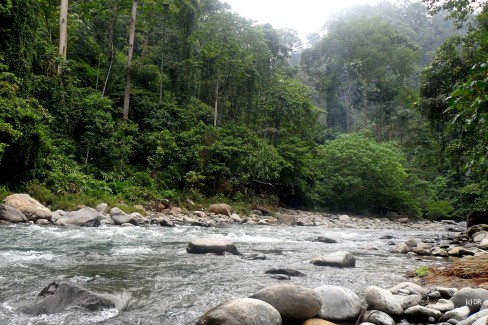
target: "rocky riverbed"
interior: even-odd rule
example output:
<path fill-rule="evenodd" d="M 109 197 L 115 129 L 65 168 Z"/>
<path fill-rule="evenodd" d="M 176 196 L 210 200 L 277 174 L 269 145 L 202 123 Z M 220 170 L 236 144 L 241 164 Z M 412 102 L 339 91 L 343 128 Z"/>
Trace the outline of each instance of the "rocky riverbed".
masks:
<path fill-rule="evenodd" d="M 171 207 L 163 212 L 126 214 L 116 207 L 109 210 L 106 205 L 69 212 L 50 210 L 24 196 L 34 206 L 28 209 L 7 201 L 0 208 L 2 238 L 0 242 L 0 319 L 13 324 L 212 324 L 211 319 L 222 317 L 238 318 L 239 322 L 224 321 L 224 324 L 324 324 L 325 320 L 338 324 L 355 323 L 361 315 L 362 321 L 377 324 L 410 323 L 444 323 L 479 324 L 485 320 L 483 312 L 486 291 L 462 292 L 462 298 L 455 298 L 456 288 L 417 286 L 405 278 L 406 273 L 417 268 L 434 265 L 440 268 L 464 256 L 474 259 L 487 253 L 483 245 L 487 230 L 481 226 L 466 232 L 466 224 L 450 222 L 412 222 L 408 219 L 372 218 L 293 211 L 287 211 L 271 216 L 257 210 L 246 216 L 233 214 L 230 207 L 220 205 L 204 211 L 183 212 Z M 246 316 L 247 309 L 261 310 Z M 444 250 L 446 254 L 435 254 L 436 250 Z M 281 300 L 268 299 L 279 295 Z M 479 303 L 476 311 L 471 305 Z M 63 308 L 52 309 L 53 305 Z"/>

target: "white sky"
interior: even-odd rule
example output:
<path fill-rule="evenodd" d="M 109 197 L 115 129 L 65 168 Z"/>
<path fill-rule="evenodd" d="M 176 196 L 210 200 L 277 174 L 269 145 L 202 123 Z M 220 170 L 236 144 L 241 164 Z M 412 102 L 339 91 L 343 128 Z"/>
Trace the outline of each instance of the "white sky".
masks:
<path fill-rule="evenodd" d="M 276 29 L 289 28 L 297 31 L 304 44 L 307 35 L 314 32 L 319 32 L 321 28 L 331 15 L 341 10 L 355 5 L 376 4 L 380 0 L 280 0 L 220 0 L 226 2 L 231 6 L 233 11 L 246 18 L 257 21 L 259 23 L 269 23 Z"/>

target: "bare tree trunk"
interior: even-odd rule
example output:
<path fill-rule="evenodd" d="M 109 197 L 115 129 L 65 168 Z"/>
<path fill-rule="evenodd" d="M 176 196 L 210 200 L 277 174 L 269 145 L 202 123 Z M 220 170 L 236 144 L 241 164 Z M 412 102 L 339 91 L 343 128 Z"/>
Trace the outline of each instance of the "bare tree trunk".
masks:
<path fill-rule="evenodd" d="M 128 119 L 129 107 L 130 98 L 130 94 L 132 86 L 131 81 L 131 72 L 132 60 L 134 45 L 135 30 L 136 24 L 137 4 L 137 0 L 132 0 L 132 9 L 130 29 L 129 39 L 128 60 L 127 66 L 126 85 L 124 94 L 123 117 L 124 121 Z"/>
<path fill-rule="evenodd" d="M 59 47 L 59 55 L 65 59 L 66 61 L 67 55 L 67 29 L 68 7 L 68 0 L 61 0 L 60 15 L 60 19 L 59 24 L 60 28 Z M 61 73 L 61 66 L 59 66 L 58 69 L 58 73 Z"/>
<path fill-rule="evenodd" d="M 161 56 L 160 76 L 160 95 L 159 100 L 161 104 L 163 97 L 163 90 L 164 68 L 164 53 L 162 53 Z"/>
<path fill-rule="evenodd" d="M 103 97 L 106 93 L 108 82 L 115 57 L 115 49 L 114 40 L 115 28 L 117 20 L 118 14 L 118 0 L 114 0 L 113 5 L 112 15 L 109 33 L 109 38 L 110 56 L 109 54 L 110 59 L 109 66 L 106 75 L 102 92 Z"/>
<path fill-rule="evenodd" d="M 219 85 L 219 81 L 217 77 L 217 82 L 215 90 L 215 98 L 214 115 L 214 126 L 217 126 L 218 110 L 218 101 Z"/>

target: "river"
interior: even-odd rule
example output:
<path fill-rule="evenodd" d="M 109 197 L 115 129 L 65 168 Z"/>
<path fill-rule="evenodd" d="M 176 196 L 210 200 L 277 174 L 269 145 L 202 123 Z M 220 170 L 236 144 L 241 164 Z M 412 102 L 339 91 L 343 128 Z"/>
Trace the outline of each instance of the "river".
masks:
<path fill-rule="evenodd" d="M 405 272 L 421 265 L 442 264 L 442 260 L 421 260 L 405 255 L 389 253 L 388 240 L 378 239 L 384 235 L 393 235 L 397 243 L 410 238 L 431 239 L 446 234 L 441 232 L 413 230 L 371 230 L 313 227 L 230 225 L 219 228 L 205 228 L 186 226 L 172 228 L 158 227 L 128 227 L 106 226 L 95 228 L 69 228 L 16 225 L 1 225 L 0 232 L 0 325 L 53 324 L 142 324 L 192 324 L 207 310 L 225 301 L 245 297 L 266 286 L 287 283 L 313 288 L 323 284 L 344 286 L 359 294 L 369 285 L 377 285 L 386 288 L 405 280 Z M 52 280 L 64 278 L 81 284 L 91 290 L 104 293 L 116 300 L 118 308 L 95 313 L 74 309 L 56 315 L 28 316 L 18 311 L 19 307 L 33 302 L 39 292 Z M 267 260 L 247 260 L 236 256 L 192 255 L 185 252 L 186 245 L 192 238 L 225 238 L 233 240 L 242 254 L 259 253 L 266 255 Z M 347 269 L 315 266 L 309 263 L 312 258 L 339 250 L 349 250 L 358 260 L 355 268 Z M 305 272 L 306 277 L 293 277 L 288 281 L 277 280 L 264 273 L 267 269 L 285 267 Z M 340 243 L 328 244 L 311 241 L 316 236 L 326 236 L 338 239 Z M 370 250 L 374 246 L 379 250 Z"/>

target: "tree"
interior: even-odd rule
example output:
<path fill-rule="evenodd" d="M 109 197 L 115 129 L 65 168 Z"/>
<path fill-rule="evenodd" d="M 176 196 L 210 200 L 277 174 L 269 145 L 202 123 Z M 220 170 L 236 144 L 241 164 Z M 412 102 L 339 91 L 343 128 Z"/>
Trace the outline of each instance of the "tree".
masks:
<path fill-rule="evenodd" d="M 123 116 L 124 120 L 128 119 L 130 100 L 130 96 L 132 85 L 132 59 L 134 48 L 134 42 L 136 27 L 137 6 L 138 0 L 132 0 L 131 20 L 130 22 L 128 50 L 127 68 L 126 77 L 126 84 L 124 93 Z"/>
<path fill-rule="evenodd" d="M 67 55 L 67 30 L 68 8 L 68 0 L 61 0 L 60 15 L 59 26 L 60 24 L 59 43 L 59 55 L 66 59 Z"/>

